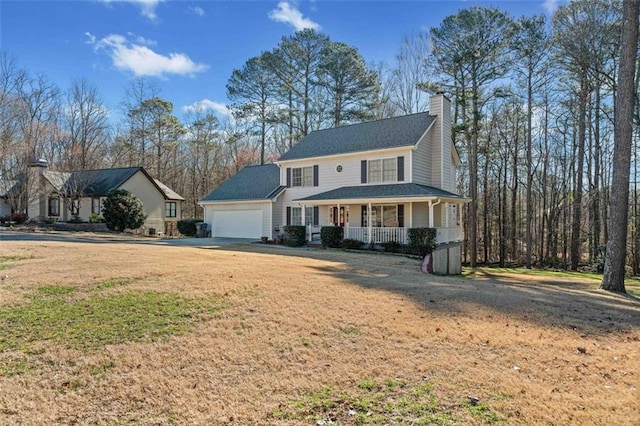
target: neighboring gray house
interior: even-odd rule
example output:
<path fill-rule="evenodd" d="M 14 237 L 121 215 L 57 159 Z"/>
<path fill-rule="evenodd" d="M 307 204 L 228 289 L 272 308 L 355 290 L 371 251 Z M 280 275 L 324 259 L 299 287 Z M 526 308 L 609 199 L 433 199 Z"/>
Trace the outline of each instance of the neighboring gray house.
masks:
<path fill-rule="evenodd" d="M 343 226 L 345 237 L 375 243 L 388 241 L 407 242 L 407 229 L 414 227 L 435 227 L 439 244 L 462 241 L 461 208 L 469 200 L 456 193 L 456 170 L 459 165 L 459 158 L 451 139 L 451 102 L 443 95 L 431 96 L 429 112 L 385 119 L 312 132 L 273 164 L 245 168 L 199 202 L 205 212 L 205 220 L 213 231 L 212 236 L 259 238 L 264 236 L 271 238 L 285 225 L 307 225 L 309 239 L 324 225 Z"/>

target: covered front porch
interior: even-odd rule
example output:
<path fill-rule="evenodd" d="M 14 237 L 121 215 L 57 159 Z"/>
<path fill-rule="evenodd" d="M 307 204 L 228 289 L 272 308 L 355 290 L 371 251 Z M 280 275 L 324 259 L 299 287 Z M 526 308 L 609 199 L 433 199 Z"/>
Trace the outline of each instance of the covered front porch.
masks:
<path fill-rule="evenodd" d="M 392 185 L 384 185 L 380 191 L 371 191 L 376 187 L 368 187 L 370 194 L 379 196 L 361 197 L 348 197 L 355 192 L 348 187 L 294 201 L 299 205 L 300 224 L 307 225 L 307 237 L 310 241 L 319 240 L 321 226 L 341 226 L 344 230 L 344 238 L 360 240 L 365 243 L 379 244 L 392 241 L 408 245 L 408 228 L 428 227 L 437 229 L 437 244 L 462 241 L 463 235 L 461 217 L 462 207 L 468 200 L 455 194 L 419 185 L 412 185 L 409 192 L 396 196 L 386 195 L 393 189 Z M 398 189 L 407 185 L 396 185 Z M 357 190 L 362 191 L 358 186 Z"/>

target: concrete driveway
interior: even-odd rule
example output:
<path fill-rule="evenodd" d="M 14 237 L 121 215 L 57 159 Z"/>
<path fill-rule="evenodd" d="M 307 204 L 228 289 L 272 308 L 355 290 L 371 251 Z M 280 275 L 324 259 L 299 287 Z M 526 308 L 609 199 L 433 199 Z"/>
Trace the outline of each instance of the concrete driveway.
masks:
<path fill-rule="evenodd" d="M 230 238 L 165 238 L 141 237 L 125 234 L 121 234 L 57 231 L 49 231 L 16 229 L 0 227 L 0 242 L 5 241 L 52 241 L 86 243 L 111 243 L 134 244 L 144 244 L 174 246 L 217 247 L 223 247 L 235 245 L 245 245 L 254 243 L 260 241 L 256 239 Z"/>
<path fill-rule="evenodd" d="M 235 245 L 245 245 L 260 242 L 256 239 L 234 238 L 174 238 L 158 239 L 146 238 L 144 243 L 156 245 L 183 246 L 210 247 L 219 247 Z"/>

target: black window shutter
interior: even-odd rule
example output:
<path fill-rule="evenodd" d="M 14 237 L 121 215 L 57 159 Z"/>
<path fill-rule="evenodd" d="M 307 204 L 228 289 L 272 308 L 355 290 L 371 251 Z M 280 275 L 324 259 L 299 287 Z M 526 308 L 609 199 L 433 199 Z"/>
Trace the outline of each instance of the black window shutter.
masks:
<path fill-rule="evenodd" d="M 287 168 L 286 171 L 286 187 L 289 188 L 291 187 L 291 168 Z"/>
<path fill-rule="evenodd" d="M 401 156 L 397 157 L 397 180 L 400 181 L 404 181 L 404 156 Z"/>
<path fill-rule="evenodd" d="M 314 206 L 313 209 L 313 226 L 318 226 L 319 224 L 319 206 Z"/>
<path fill-rule="evenodd" d="M 361 163 L 361 183 L 367 183 L 367 160 L 362 160 Z"/>
<path fill-rule="evenodd" d="M 319 184 L 319 167 L 318 165 L 314 165 L 313 168 L 313 186 L 318 186 Z"/>
<path fill-rule="evenodd" d="M 367 227 L 368 225 L 368 206 L 366 205 L 362 205 L 361 208 L 361 226 L 363 227 Z"/>
<path fill-rule="evenodd" d="M 402 204 L 398 205 L 397 205 L 398 225 L 400 227 L 404 227 L 404 205 Z"/>
<path fill-rule="evenodd" d="M 292 207 L 288 206 L 286 208 L 286 225 L 289 226 L 291 225 L 291 208 Z"/>

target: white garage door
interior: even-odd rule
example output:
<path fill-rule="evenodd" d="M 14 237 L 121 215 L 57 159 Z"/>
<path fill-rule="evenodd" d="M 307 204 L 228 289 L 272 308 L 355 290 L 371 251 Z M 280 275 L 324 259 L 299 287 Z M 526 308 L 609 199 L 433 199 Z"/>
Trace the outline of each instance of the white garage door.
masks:
<path fill-rule="evenodd" d="M 262 235 L 262 210 L 236 210 L 234 211 L 214 211 L 213 218 L 213 228 L 212 237 L 218 237 L 241 238 L 254 238 L 259 239 Z"/>

